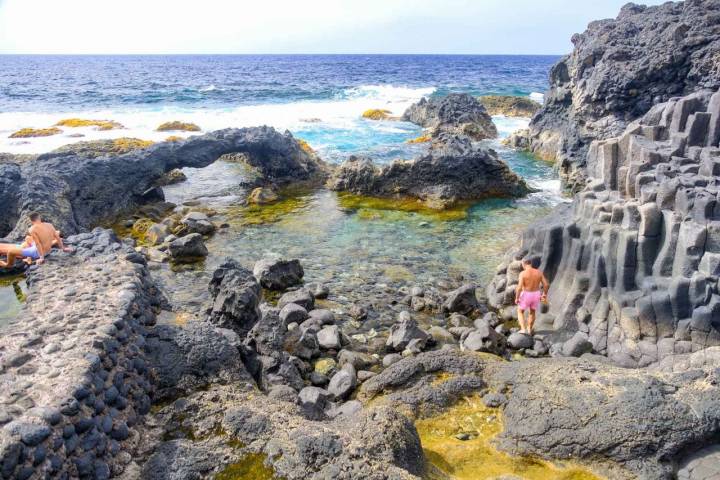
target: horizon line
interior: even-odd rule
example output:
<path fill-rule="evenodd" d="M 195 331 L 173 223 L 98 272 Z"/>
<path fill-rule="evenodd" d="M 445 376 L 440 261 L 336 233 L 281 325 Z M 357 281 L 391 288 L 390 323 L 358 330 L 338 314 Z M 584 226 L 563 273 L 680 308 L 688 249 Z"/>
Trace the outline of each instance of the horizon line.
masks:
<path fill-rule="evenodd" d="M 202 55 L 213 56 L 545 56 L 550 57 L 567 55 L 565 53 L 560 54 L 518 53 L 36 53 L 6 53 L 0 52 L 0 56 L 198 56 Z"/>

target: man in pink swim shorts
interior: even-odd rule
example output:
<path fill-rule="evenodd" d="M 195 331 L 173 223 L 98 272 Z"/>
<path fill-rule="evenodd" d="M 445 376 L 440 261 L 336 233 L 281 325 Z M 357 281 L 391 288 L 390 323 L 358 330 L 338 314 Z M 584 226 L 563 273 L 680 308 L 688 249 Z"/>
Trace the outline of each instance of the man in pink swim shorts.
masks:
<path fill-rule="evenodd" d="M 541 302 L 546 300 L 549 287 L 549 283 L 543 274 L 531 260 L 526 258 L 522 262 L 523 270 L 519 276 L 517 290 L 516 288 L 515 302 L 518 306 L 518 319 L 520 326 L 520 332 L 530 335 L 533 335 L 533 329 L 536 318 L 536 312 L 539 307 Z M 529 310 L 527 324 L 525 318 L 525 310 Z"/>

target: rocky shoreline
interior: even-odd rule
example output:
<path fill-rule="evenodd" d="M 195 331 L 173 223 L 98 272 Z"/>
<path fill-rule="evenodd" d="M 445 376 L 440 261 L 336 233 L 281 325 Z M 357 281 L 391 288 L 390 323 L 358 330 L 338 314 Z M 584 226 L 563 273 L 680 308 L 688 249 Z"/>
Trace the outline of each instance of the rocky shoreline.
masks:
<path fill-rule="evenodd" d="M 720 475 L 720 97 L 717 70 L 711 66 L 720 1 L 691 0 L 654 7 L 625 6 L 617 19 L 595 22 L 575 40 L 576 50 L 553 68 L 546 103 L 513 145 L 556 158 L 563 179 L 576 196 L 524 232 L 519 246 L 508 253 L 487 287 L 460 280 L 435 279 L 431 287 L 406 278 L 404 286 L 353 284 L 360 300 L 347 300 L 345 290 L 306 280 L 306 266 L 298 259 L 260 254 L 251 270 L 232 257 L 212 266 L 201 286 L 205 292 L 180 312 L 164 296 L 157 267 L 168 260 L 173 268 L 190 270 L 209 253 L 208 240 L 229 228 L 205 205 L 168 205 L 160 186 L 183 180 L 174 169 L 206 166 L 227 155 L 255 171 L 243 207 L 276 208 L 286 187 L 311 186 L 392 201 L 404 200 L 439 209 L 488 197 L 523 197 L 531 189 L 480 141 L 498 135 L 486 108 L 471 95 L 457 94 L 420 101 L 402 117 L 428 129 L 428 149 L 417 158 L 378 168 L 370 159 L 353 159 L 335 168 L 324 163 L 307 144 L 269 127 L 230 129 L 115 153 L 107 146 L 77 145 L 39 156 L 0 156 L 0 202 L 8 208 L 0 224 L 0 235 L 16 239 L 26 230 L 25 215 L 37 207 L 64 232 L 74 253 L 52 253 L 45 264 L 27 270 L 28 301 L 1 338 L 0 474 L 3 478 L 242 479 L 368 479 L 469 478 L 482 468 L 502 479 L 531 470 L 536 477 L 709 480 Z M 522 258 L 537 257 L 552 286 L 535 335 L 521 334 L 515 325 L 513 300 Z M 119 220 L 129 235 L 122 239 L 97 224 Z M 392 325 L 383 325 L 367 307 L 380 301 Z M 663 54 L 678 49 L 684 59 Z"/>

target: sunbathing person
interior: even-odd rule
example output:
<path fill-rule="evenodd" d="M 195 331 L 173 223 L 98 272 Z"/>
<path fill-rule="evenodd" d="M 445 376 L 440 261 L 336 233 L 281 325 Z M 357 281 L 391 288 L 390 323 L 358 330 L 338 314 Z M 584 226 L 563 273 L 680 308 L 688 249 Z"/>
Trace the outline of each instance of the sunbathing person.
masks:
<path fill-rule="evenodd" d="M 0 244 L 0 255 L 6 255 L 6 261 L 0 260 L 0 267 L 5 268 L 13 266 L 16 258 L 35 260 L 37 264 L 43 263 L 45 257 L 50 251 L 54 244 L 67 253 L 72 250 L 64 245 L 58 231 L 49 223 L 43 222 L 40 216 L 37 212 L 30 213 L 30 218 L 32 225 L 29 230 L 29 235 L 22 244 Z"/>

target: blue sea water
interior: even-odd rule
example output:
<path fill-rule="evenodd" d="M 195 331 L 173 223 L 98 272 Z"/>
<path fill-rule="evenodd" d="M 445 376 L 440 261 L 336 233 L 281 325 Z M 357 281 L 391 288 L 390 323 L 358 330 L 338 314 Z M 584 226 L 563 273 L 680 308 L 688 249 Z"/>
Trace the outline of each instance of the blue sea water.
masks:
<path fill-rule="evenodd" d="M 548 69 L 558 58 L 553 56 L 386 55 L 261 55 L 145 56 L 84 56 L 0 55 L 0 112 L 55 112 L 66 109 L 85 110 L 130 107 L 174 106 L 209 109 L 268 103 L 285 103 L 303 101 L 341 100 L 369 93 L 362 90 L 362 86 L 375 85 L 401 86 L 409 89 L 434 88 L 436 93 L 465 92 L 477 95 L 492 94 L 525 95 L 546 90 Z"/>

